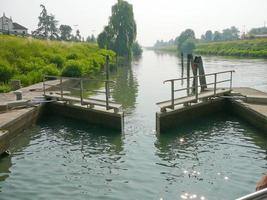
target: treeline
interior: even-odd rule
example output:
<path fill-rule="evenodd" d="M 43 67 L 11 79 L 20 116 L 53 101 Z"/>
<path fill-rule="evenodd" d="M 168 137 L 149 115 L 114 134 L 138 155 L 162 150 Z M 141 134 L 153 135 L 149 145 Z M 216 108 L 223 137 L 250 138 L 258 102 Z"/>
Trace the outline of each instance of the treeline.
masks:
<path fill-rule="evenodd" d="M 267 28 L 263 27 L 251 29 L 248 33 L 244 34 L 240 34 L 240 32 L 234 25 L 232 27 L 225 29 L 221 32 L 217 31 L 213 32 L 210 30 L 206 31 L 201 37 L 201 39 L 197 39 L 193 30 L 192 29 L 188 29 L 184 31 L 177 37 L 168 41 L 158 40 L 154 45 L 153 49 L 166 51 L 177 51 L 182 52 L 186 54 L 195 52 L 201 54 L 224 55 L 238 56 L 257 57 L 267 57 L 267 47 L 266 43 L 267 39 L 256 39 L 264 37 L 264 34 L 267 34 Z M 255 38 L 255 40 L 250 40 Z"/>
<path fill-rule="evenodd" d="M 72 32 L 73 30 L 71 26 L 62 24 L 58 27 L 58 22 L 53 14 L 48 14 L 48 12 L 45 6 L 41 4 L 40 6 L 42 10 L 38 18 L 39 20 L 38 24 L 38 28 L 34 31 L 32 32 L 32 36 L 35 38 L 40 39 L 61 40 L 65 41 L 86 42 L 90 42 L 95 43 L 96 39 L 94 35 L 88 36 L 85 40 L 85 38 L 81 36 L 79 29 L 76 30 L 74 34 Z"/>
<path fill-rule="evenodd" d="M 9 83 L 10 79 L 22 80 L 21 81 L 24 86 L 30 85 L 42 81 L 43 74 L 59 76 L 60 75 L 73 77 L 88 76 L 93 76 L 97 74 L 102 70 L 106 60 L 106 56 L 110 57 L 111 66 L 115 64 L 115 53 L 112 51 L 101 49 L 96 44 L 88 43 L 73 43 L 57 41 L 41 40 L 29 38 L 22 38 L 14 36 L 0 35 L 0 92 L 6 92 L 10 90 Z"/>

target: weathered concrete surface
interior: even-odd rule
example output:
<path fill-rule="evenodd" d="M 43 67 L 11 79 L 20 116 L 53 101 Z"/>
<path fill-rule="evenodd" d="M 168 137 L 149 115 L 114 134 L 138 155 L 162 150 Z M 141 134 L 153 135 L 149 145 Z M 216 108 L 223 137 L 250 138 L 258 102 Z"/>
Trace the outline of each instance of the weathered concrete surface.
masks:
<path fill-rule="evenodd" d="M 8 131 L 6 130 L 0 130 L 0 155 L 6 151 L 9 147 L 10 144 L 8 138 Z"/>
<path fill-rule="evenodd" d="M 84 106 L 76 105 L 72 105 L 59 102 L 55 102 L 51 103 L 47 103 L 44 108 L 44 114 L 47 115 L 51 115 L 51 114 L 64 116 L 65 117 L 73 118 L 78 120 L 83 121 L 90 123 L 99 125 L 103 127 L 110 128 L 121 131 L 123 130 L 124 120 L 123 112 L 114 113 L 111 109 L 111 111 L 109 111 L 98 109 L 91 109 Z"/>
<path fill-rule="evenodd" d="M 234 98 L 218 99 L 220 98 L 212 99 L 208 100 L 205 102 L 198 103 L 191 106 L 181 107 L 177 109 L 166 112 L 160 112 L 156 113 L 156 129 L 158 133 L 163 132 L 167 130 L 178 126 L 197 118 L 217 112 L 223 112 L 227 111 L 231 114 L 234 114 L 245 120 L 252 125 L 267 133 L 267 105 L 262 102 L 267 96 L 267 93 L 255 89 L 243 87 L 245 88 L 233 88 L 231 95 L 234 96 L 239 96 L 243 97 L 239 99 Z M 260 96 L 262 99 L 250 102 L 246 100 L 252 96 L 256 97 Z"/>
<path fill-rule="evenodd" d="M 249 102 L 245 99 L 245 101 L 237 100 L 232 100 L 231 109 L 233 114 L 235 114 L 249 123 L 259 129 L 265 133 L 267 133 L 267 104 L 262 103 L 262 100 Z M 234 88 L 233 92 L 238 93 L 242 94 L 241 95 L 246 97 L 255 96 L 267 97 L 267 93 L 254 89 L 250 88 Z"/>
<path fill-rule="evenodd" d="M 16 109 L 11 109 L 7 106 L 9 102 L 14 102 L 16 99 L 16 95 L 12 92 L 8 93 L 0 93 L 0 103 L 1 107 L 0 116 L 0 154 L 5 151 L 8 147 L 11 139 L 33 124 L 36 120 L 41 110 L 41 105 L 34 107 L 24 107 Z M 23 100 L 31 100 L 37 96 L 42 96 L 43 92 L 42 91 L 43 83 L 39 83 L 28 87 L 21 88 Z M 59 81 L 50 81 L 49 84 L 52 85 L 57 85 Z"/>
<path fill-rule="evenodd" d="M 216 113 L 221 112 L 225 109 L 227 101 L 226 100 L 221 98 L 217 98 L 217 99 L 195 104 L 191 106 L 188 106 L 182 107 L 178 109 L 165 112 L 157 112 L 156 115 L 156 129 L 158 133 L 160 133 L 173 128 L 178 127 L 178 126 L 193 120 L 212 114 Z"/>

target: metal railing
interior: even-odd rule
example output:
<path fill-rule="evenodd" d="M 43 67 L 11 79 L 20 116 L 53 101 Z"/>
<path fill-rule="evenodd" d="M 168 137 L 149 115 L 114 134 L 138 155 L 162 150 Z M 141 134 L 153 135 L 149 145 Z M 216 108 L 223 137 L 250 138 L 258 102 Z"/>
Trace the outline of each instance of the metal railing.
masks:
<path fill-rule="evenodd" d="M 45 96 L 47 91 L 46 85 L 47 86 L 49 86 L 53 88 L 59 88 L 59 94 L 61 99 L 63 100 L 64 98 L 64 89 L 74 90 L 75 91 L 79 91 L 79 96 L 81 105 L 86 105 L 86 103 L 84 103 L 84 91 L 105 94 L 105 105 L 107 110 L 111 109 L 110 108 L 109 104 L 110 102 L 110 93 L 111 95 L 110 84 L 116 83 L 114 81 L 108 80 L 103 80 L 84 78 L 65 77 L 57 76 L 53 76 L 45 75 L 43 78 L 43 92 Z M 103 82 L 105 86 L 105 90 L 104 91 L 98 90 L 92 90 L 84 89 L 84 81 L 88 81 Z M 72 87 L 64 85 L 64 82 L 67 80 L 74 80 L 79 86 L 79 88 L 75 87 Z M 59 80 L 59 84 L 49 84 L 45 82 L 49 80 L 49 81 L 54 80 Z"/>
<path fill-rule="evenodd" d="M 232 90 L 232 81 L 234 70 L 230 70 L 228 71 L 224 71 L 215 73 L 211 73 L 203 75 L 200 75 L 182 78 L 172 79 L 166 80 L 163 82 L 164 84 L 168 82 L 172 83 L 171 84 L 171 100 L 172 108 L 174 108 L 175 104 L 174 105 L 175 97 L 175 92 L 186 91 L 187 91 L 187 96 L 193 96 L 189 94 L 191 89 L 194 96 L 195 94 L 195 101 L 197 102 L 199 98 L 198 99 L 199 93 L 199 87 L 204 88 L 202 87 L 206 87 L 210 85 L 214 85 L 213 92 L 214 92 L 213 95 L 216 96 L 217 86 L 222 83 L 229 82 L 229 89 Z M 207 83 L 204 85 L 202 85 L 198 83 L 198 79 L 203 76 L 207 77 L 214 76 L 214 82 L 208 83 Z M 174 84 L 177 81 L 184 81 L 182 80 L 187 80 L 187 88 L 175 89 Z M 220 75 L 221 74 L 229 74 L 229 79 L 225 79 L 218 81 L 218 75 Z M 195 84 L 194 85 L 190 87 L 190 81 L 192 78 Z"/>

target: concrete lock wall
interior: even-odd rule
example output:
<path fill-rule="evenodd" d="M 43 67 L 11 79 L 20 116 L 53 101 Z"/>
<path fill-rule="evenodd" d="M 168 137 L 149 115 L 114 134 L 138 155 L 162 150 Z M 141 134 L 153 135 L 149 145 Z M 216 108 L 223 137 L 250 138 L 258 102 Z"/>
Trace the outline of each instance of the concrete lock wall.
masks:
<path fill-rule="evenodd" d="M 46 115 L 54 114 L 59 115 L 66 117 L 75 119 L 90 123 L 99 125 L 103 127 L 110 128 L 116 130 L 122 131 L 123 130 L 124 122 L 124 117 L 123 113 L 116 113 L 92 109 L 85 108 L 68 104 L 53 102 L 54 103 L 50 103 L 46 104 L 44 110 Z"/>
<path fill-rule="evenodd" d="M 172 128 L 179 127 L 177 126 L 182 125 L 192 120 L 203 117 L 207 115 L 213 114 L 217 112 L 221 112 L 225 109 L 227 105 L 226 106 L 227 103 L 225 99 L 214 99 L 216 100 L 212 100 L 186 107 L 172 111 L 160 113 L 156 113 L 156 129 L 158 133 L 160 133 Z"/>
<path fill-rule="evenodd" d="M 253 126 L 259 129 L 265 133 L 267 133 L 267 118 L 263 115 L 255 110 L 251 109 L 241 102 L 229 99 L 216 99 L 214 100 L 210 100 L 206 102 L 201 103 L 186 107 L 176 110 L 163 113 L 156 113 L 156 127 L 158 134 L 166 131 L 180 126 L 191 121 L 210 115 L 220 112 L 225 112 L 229 114 L 234 115 L 244 120 Z"/>
<path fill-rule="evenodd" d="M 267 118 L 263 115 L 261 113 L 254 111 L 256 110 L 251 109 L 243 104 L 239 102 L 235 101 L 229 101 L 228 106 L 228 111 L 232 114 L 233 114 L 242 119 L 251 125 L 259 129 L 265 133 L 267 134 Z"/>

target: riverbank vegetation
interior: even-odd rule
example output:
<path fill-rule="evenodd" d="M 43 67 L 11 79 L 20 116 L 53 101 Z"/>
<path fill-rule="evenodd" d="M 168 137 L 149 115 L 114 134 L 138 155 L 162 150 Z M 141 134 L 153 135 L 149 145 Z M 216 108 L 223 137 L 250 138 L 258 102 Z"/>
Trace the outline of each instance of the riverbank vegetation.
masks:
<path fill-rule="evenodd" d="M 69 42 L 57 41 L 41 40 L 30 38 L 23 38 L 15 36 L 0 35 L 0 92 L 6 92 L 10 90 L 8 83 L 12 79 L 22 80 L 21 81 L 24 87 L 41 81 L 44 74 L 51 75 L 76 76 L 93 76 L 99 73 L 105 65 L 106 60 L 106 56 L 110 56 L 111 64 L 115 65 L 115 53 L 109 50 L 101 49 L 95 43 L 89 43 Z"/>
<path fill-rule="evenodd" d="M 195 53 L 199 54 L 212 55 L 232 56 L 245 57 L 266 58 L 267 58 L 267 38 L 263 39 L 259 39 L 241 40 L 230 41 L 218 42 L 213 42 L 201 43 L 197 44 L 197 49 L 196 47 Z"/>
<path fill-rule="evenodd" d="M 196 39 L 195 36 L 194 31 L 190 29 L 184 31 L 177 37 L 168 41 L 161 41 L 159 39 L 151 49 L 163 51 L 176 52 L 182 53 L 186 54 L 192 52 L 199 54 L 217 55 L 228 56 L 248 57 L 263 58 L 267 58 L 267 28 L 263 27 L 251 29 L 248 33 L 242 33 L 240 36 L 240 32 L 234 25 L 232 27 L 225 29 L 221 32 L 217 31 L 213 32 L 210 30 L 206 31 L 201 37 L 201 39 Z"/>

